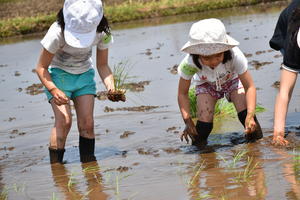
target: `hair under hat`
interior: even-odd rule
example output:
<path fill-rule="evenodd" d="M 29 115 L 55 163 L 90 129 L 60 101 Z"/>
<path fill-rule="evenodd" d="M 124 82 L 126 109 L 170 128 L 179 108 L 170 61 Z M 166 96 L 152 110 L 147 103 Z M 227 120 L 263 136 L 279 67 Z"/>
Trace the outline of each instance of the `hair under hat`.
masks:
<path fill-rule="evenodd" d="M 211 55 L 219 53 L 224 52 L 240 44 L 234 39 L 227 34 L 224 24 L 218 19 L 211 18 L 202 20 L 201 20 L 193 24 L 190 30 L 189 35 L 189 41 L 182 47 L 182 51 L 190 54 L 207 55 Z"/>

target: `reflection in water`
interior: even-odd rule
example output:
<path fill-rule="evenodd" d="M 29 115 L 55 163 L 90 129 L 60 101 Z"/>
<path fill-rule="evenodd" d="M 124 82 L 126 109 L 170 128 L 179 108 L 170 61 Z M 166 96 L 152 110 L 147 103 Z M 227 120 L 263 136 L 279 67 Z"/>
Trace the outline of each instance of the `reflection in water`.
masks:
<path fill-rule="evenodd" d="M 299 151 L 295 150 L 294 151 L 293 156 L 287 153 L 285 149 L 275 148 L 274 147 L 274 152 L 281 156 L 284 161 L 282 164 L 282 168 L 283 172 L 282 174 L 288 183 L 290 184 L 289 191 L 286 192 L 286 198 L 292 200 L 299 200 L 300 198 L 300 181 L 299 177 L 300 157 Z M 293 160 L 292 163 L 290 159 L 293 159 Z M 289 159 L 285 159 L 287 158 L 291 158 Z"/>
<path fill-rule="evenodd" d="M 88 162 L 90 163 L 85 163 L 81 165 L 83 174 L 85 178 L 86 184 L 83 186 L 86 187 L 85 192 L 81 192 L 78 187 L 78 182 L 82 183 L 81 179 L 77 181 L 75 175 L 76 174 L 69 173 L 65 166 L 61 164 L 52 164 L 51 167 L 53 179 L 55 184 L 64 195 L 66 200 L 88 199 L 91 200 L 106 200 L 108 196 L 103 192 L 102 179 L 100 172 L 100 168 L 97 162 Z"/>
<path fill-rule="evenodd" d="M 265 175 L 263 169 L 258 166 L 262 163 L 260 159 L 261 153 L 258 148 L 251 144 L 247 144 L 244 149 L 236 151 L 232 149 L 230 152 L 226 151 L 226 154 L 230 153 L 232 155 L 221 156 L 221 153 L 212 152 L 208 153 L 200 153 L 197 162 L 193 164 L 192 171 L 189 172 L 191 176 L 188 187 L 190 199 L 228 199 L 232 200 L 237 199 L 265 199 L 267 192 L 265 181 Z M 239 158 L 236 157 L 242 152 L 246 152 Z M 255 152 L 255 155 L 250 155 L 250 153 Z M 252 158 L 252 162 L 249 162 L 249 158 Z"/>

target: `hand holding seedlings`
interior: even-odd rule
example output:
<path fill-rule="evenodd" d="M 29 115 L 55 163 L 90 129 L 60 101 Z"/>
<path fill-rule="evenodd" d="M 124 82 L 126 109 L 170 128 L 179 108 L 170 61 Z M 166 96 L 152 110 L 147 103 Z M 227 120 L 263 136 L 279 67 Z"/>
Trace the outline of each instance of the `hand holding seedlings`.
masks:
<path fill-rule="evenodd" d="M 107 94 L 108 99 L 111 101 L 116 102 L 121 101 L 125 102 L 126 100 L 125 92 L 121 91 L 122 90 L 118 90 L 112 91 L 114 90 L 109 90 Z"/>
<path fill-rule="evenodd" d="M 198 135 L 197 134 L 197 131 L 195 126 L 194 123 L 191 118 L 189 118 L 184 120 L 186 125 L 186 126 L 180 137 L 181 141 L 183 141 L 183 137 L 185 139 L 188 144 L 189 142 L 189 137 L 191 138 L 192 142 L 195 141 L 194 136 Z"/>

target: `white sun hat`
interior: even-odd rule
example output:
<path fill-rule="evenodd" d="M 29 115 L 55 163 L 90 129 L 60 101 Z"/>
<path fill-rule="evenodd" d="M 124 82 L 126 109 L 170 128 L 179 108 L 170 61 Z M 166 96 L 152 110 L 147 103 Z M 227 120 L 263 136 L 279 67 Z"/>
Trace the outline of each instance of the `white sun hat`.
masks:
<path fill-rule="evenodd" d="M 103 16 L 103 9 L 101 0 L 65 0 L 63 8 L 64 19 L 65 25 L 64 31 L 64 35 L 66 43 L 73 47 L 80 48 L 85 48 L 91 45 L 95 39 L 97 27 L 99 24 Z"/>
<path fill-rule="evenodd" d="M 224 24 L 218 19 L 212 18 L 207 19 L 201 20 L 193 24 L 190 30 L 189 35 L 189 41 L 182 47 L 181 51 L 191 54 L 196 54 L 200 55 L 207 56 L 219 53 L 224 52 L 240 44 L 234 39 L 227 34 Z"/>

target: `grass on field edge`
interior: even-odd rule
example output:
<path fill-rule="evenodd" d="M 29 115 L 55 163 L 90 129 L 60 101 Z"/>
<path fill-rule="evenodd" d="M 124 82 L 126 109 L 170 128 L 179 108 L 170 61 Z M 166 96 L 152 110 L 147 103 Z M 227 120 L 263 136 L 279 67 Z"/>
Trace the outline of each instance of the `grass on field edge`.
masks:
<path fill-rule="evenodd" d="M 165 16 L 169 16 L 174 15 L 190 13 L 201 12 L 210 10 L 226 8 L 233 7 L 251 5 L 256 4 L 264 2 L 270 2 L 281 1 L 279 0 L 166 0 L 154 1 L 146 3 L 138 1 L 134 2 L 130 1 L 125 1 L 124 3 L 117 5 L 104 5 L 105 14 L 108 19 L 110 23 L 114 23 L 142 19 Z M 50 26 L 56 19 L 56 12 L 50 15 L 42 15 L 33 17 L 11 18 L 13 19 L 0 20 L 0 39 L 3 38 L 40 32 L 46 31 Z"/>

